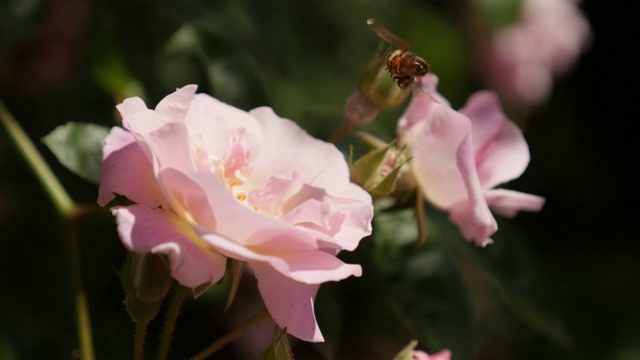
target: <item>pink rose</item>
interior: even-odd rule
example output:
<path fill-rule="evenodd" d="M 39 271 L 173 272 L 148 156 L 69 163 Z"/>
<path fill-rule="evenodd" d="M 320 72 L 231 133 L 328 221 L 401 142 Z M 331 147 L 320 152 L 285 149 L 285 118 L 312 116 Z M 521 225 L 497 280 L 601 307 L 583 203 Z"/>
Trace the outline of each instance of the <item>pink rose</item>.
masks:
<path fill-rule="evenodd" d="M 314 316 L 313 302 L 320 283 L 361 275 L 361 266 L 344 263 L 335 256 L 342 250 L 354 250 L 361 239 L 371 233 L 372 205 L 370 195 L 349 181 L 349 170 L 342 154 L 333 145 L 314 139 L 289 120 L 280 118 L 269 108 L 263 107 L 247 112 L 232 107 L 204 94 L 196 94 L 196 85 L 189 85 L 164 98 L 154 110 L 149 110 L 140 98 L 129 98 L 117 107 L 123 118 L 123 128 L 114 127 L 106 139 L 98 203 L 104 206 L 119 193 L 137 204 L 112 208 L 122 242 L 131 252 L 165 254 L 170 257 L 172 277 L 188 288 L 219 281 L 224 275 L 227 258 L 246 261 L 256 276 L 261 295 L 271 316 L 278 325 L 302 340 L 317 342 L 324 341 Z"/>
<path fill-rule="evenodd" d="M 523 0 L 522 11 L 518 20 L 512 24 L 500 29 L 493 38 L 489 67 L 486 73 L 493 86 L 504 92 L 505 96 L 514 101 L 527 105 L 537 105 L 546 99 L 552 87 L 554 75 L 564 74 L 570 68 L 588 43 L 590 38 L 590 26 L 578 6 L 578 0 Z"/>
<path fill-rule="evenodd" d="M 503 114 L 498 98 L 493 92 L 481 91 L 472 95 L 460 111 L 453 110 L 446 99 L 436 92 L 437 76 L 430 74 L 422 79 L 423 91 L 416 91 L 407 109 L 399 121 L 398 132 L 401 142 L 407 144 L 412 154 L 411 167 L 414 178 L 427 199 L 438 208 L 449 212 L 450 220 L 456 224 L 465 238 L 482 247 L 493 242 L 489 237 L 497 231 L 497 224 L 489 209 L 504 216 L 512 217 L 520 210 L 539 211 L 545 202 L 542 197 L 504 189 L 493 189 L 497 185 L 515 179 L 523 173 L 529 162 L 528 146 L 519 128 Z"/>

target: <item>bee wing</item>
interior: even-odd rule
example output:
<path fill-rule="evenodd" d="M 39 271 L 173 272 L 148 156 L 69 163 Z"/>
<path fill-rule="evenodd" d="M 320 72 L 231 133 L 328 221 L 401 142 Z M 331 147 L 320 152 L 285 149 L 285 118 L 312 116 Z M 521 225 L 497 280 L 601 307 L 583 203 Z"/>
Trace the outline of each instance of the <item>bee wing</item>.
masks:
<path fill-rule="evenodd" d="M 376 32 L 378 36 L 395 47 L 399 49 L 404 51 L 408 50 L 411 46 L 409 42 L 396 35 L 386 28 L 383 24 L 372 18 L 367 19 L 367 25 L 371 27 L 372 30 Z"/>

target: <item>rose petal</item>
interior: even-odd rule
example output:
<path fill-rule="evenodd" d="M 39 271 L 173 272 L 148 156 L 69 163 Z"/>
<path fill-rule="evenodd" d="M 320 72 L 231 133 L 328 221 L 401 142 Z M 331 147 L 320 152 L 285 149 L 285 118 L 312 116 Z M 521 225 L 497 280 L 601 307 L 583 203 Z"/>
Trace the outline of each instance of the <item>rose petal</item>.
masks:
<path fill-rule="evenodd" d="M 161 187 L 170 203 L 171 208 L 181 217 L 192 223 L 212 230 L 216 229 L 216 219 L 206 190 L 197 183 L 193 181 L 178 170 L 171 168 L 160 171 L 158 179 Z M 220 180 L 214 175 L 209 174 L 208 179 L 212 187 L 219 186 Z"/>
<path fill-rule="evenodd" d="M 283 276 L 269 267 L 261 264 L 251 265 L 258 281 L 259 291 L 272 318 L 281 328 L 286 328 L 288 333 L 304 341 L 313 342 L 322 342 L 324 339 L 316 321 L 314 310 L 314 299 L 317 293 L 319 285 L 309 285 L 300 283 Z"/>
<path fill-rule="evenodd" d="M 286 214 L 282 219 L 297 226 L 302 226 L 315 232 L 319 232 L 319 237 L 323 242 L 333 244 L 328 246 L 338 247 L 352 252 L 358 245 L 361 239 L 371 234 L 371 226 L 370 221 L 373 215 L 373 210 L 371 206 L 361 202 L 337 198 L 326 195 L 318 199 L 309 199 Z"/>
<path fill-rule="evenodd" d="M 126 98 L 122 103 L 117 105 L 116 108 L 119 112 L 122 118 L 128 118 L 132 116 L 136 113 L 140 111 L 148 110 L 147 106 L 141 98 L 138 97 Z"/>
<path fill-rule="evenodd" d="M 186 121 L 194 149 L 200 149 L 210 159 L 218 160 L 222 158 L 229 146 L 229 142 L 237 132 L 239 128 L 244 130 L 244 138 L 248 144 L 248 148 L 257 151 L 262 141 L 262 136 L 260 126 L 254 117 L 246 112 L 226 104 L 205 94 L 197 94 L 191 105 Z"/>
<path fill-rule="evenodd" d="M 425 195 L 434 205 L 446 210 L 454 204 L 467 199 L 468 194 L 466 186 L 457 163 L 458 148 L 471 129 L 471 124 L 469 119 L 463 115 L 443 105 L 436 105 L 431 113 L 417 133 L 413 144 L 411 165 L 416 179 L 423 190 Z"/>
<path fill-rule="evenodd" d="M 104 206 L 115 197 L 113 193 L 122 195 L 135 202 L 153 208 L 166 205 L 167 203 L 161 190 L 156 181 L 150 161 L 135 141 L 134 137 L 127 131 L 118 127 L 114 127 L 105 139 L 105 145 L 103 149 L 102 178 L 99 188 L 98 205 Z"/>
<path fill-rule="evenodd" d="M 254 188 L 262 188 L 266 185 L 259 179 L 266 180 L 275 175 L 281 175 L 287 178 L 292 178 L 293 172 L 297 172 L 304 183 L 324 189 L 331 194 L 338 194 L 344 191 L 349 183 L 349 170 L 343 155 L 334 145 L 316 139 L 310 136 L 295 123 L 277 116 L 271 108 L 262 107 L 251 110 L 250 114 L 256 117 L 263 131 L 264 142 L 260 151 L 253 160 L 253 179 L 251 183 Z M 300 156 L 303 149 L 305 156 Z"/>
<path fill-rule="evenodd" d="M 429 360 L 451 360 L 451 351 L 447 350 L 444 350 L 437 353 L 429 355 Z"/>
<path fill-rule="evenodd" d="M 215 174 L 207 173 L 183 172 L 177 169 L 169 168 L 162 171 L 161 178 L 163 186 L 169 198 L 175 200 L 172 205 L 183 209 L 178 211 L 193 219 L 194 223 L 235 241 L 240 244 L 289 249 L 317 249 L 316 241 L 305 232 L 276 218 L 261 213 L 240 202 L 233 195 Z M 204 214 L 209 208 L 213 215 L 213 219 L 197 217 L 197 214 Z M 192 192 L 194 196 L 189 195 L 183 192 Z M 196 193 L 203 198 L 197 198 Z M 187 201 L 184 205 L 181 201 Z"/>
<path fill-rule="evenodd" d="M 195 94 L 197 90 L 197 85 L 191 84 L 178 89 L 174 92 L 162 99 L 155 108 L 155 113 L 162 125 L 175 122 L 185 124 L 187 114 L 190 109 L 191 104 L 195 97 Z"/>
<path fill-rule="evenodd" d="M 397 128 L 398 133 L 404 143 L 415 144 L 413 137 L 420 131 L 416 128 L 422 126 L 425 119 L 429 118 L 434 110 L 441 106 L 448 106 L 448 101 L 438 94 L 435 89 L 438 80 L 436 76 L 428 74 L 420 81 L 425 91 L 414 91 L 412 99 L 407 108 L 399 120 Z M 434 101 L 435 98 L 443 101 Z"/>
<path fill-rule="evenodd" d="M 157 209 L 150 209 L 142 205 L 133 205 L 126 207 L 119 207 L 112 210 L 116 218 L 120 238 L 125 246 L 131 251 L 139 253 L 168 254 L 170 258 L 172 276 L 186 287 L 195 287 L 208 282 L 214 283 L 220 280 L 226 271 L 226 258 L 205 243 L 198 239 L 190 225 L 168 211 Z"/>
<path fill-rule="evenodd" d="M 414 350 L 412 354 L 412 360 L 451 360 L 451 352 L 448 350 L 444 350 L 440 352 L 433 354 L 430 355 L 423 351 L 418 350 Z"/>

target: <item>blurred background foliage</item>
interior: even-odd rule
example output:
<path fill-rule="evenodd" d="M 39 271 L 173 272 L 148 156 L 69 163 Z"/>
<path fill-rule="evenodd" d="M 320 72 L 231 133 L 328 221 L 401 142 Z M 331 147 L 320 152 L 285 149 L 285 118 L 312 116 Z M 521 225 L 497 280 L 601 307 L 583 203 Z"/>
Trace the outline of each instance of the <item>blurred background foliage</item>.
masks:
<path fill-rule="evenodd" d="M 424 246 L 416 247 L 417 234 L 412 210 L 380 211 L 374 222 L 375 233 L 354 252 L 340 254 L 345 261 L 363 264 L 364 276 L 322 286 L 316 302 L 318 321 L 327 341 L 322 344 L 291 343 L 298 359 L 389 359 L 413 338 L 429 353 L 451 348 L 454 359 L 640 359 L 639 233 L 634 223 L 635 184 L 618 164 L 637 151 L 624 101 L 629 95 L 613 83 L 624 71 L 627 60 L 609 40 L 624 33 L 608 26 L 603 5 L 594 0 L 582 4 L 595 33 L 593 44 L 569 74 L 557 79 L 549 102 L 526 111 L 504 103 L 510 116 L 522 127 L 529 142 L 533 160 L 523 176 L 508 186 L 547 197 L 547 204 L 540 214 L 521 214 L 513 220 L 500 219 L 495 244 L 481 250 L 464 241 L 440 211 L 427 210 L 428 238 Z M 345 98 L 357 87 L 359 75 L 380 41 L 364 23 L 371 16 L 414 44 L 411 50 L 426 58 L 440 80 L 439 90 L 458 109 L 472 92 L 482 87 L 481 72 L 470 49 L 484 44 L 472 44 L 469 23 L 473 17 L 468 1 L 368 0 L 336 1 L 253 1 L 1 0 L 0 5 L 0 98 L 22 125 L 77 203 L 95 204 L 98 188 L 62 167 L 39 139 L 67 121 L 86 122 L 111 127 L 118 122 L 114 106 L 128 96 L 141 96 L 150 107 L 177 88 L 193 82 L 203 91 L 244 110 L 264 105 L 273 107 L 279 115 L 295 120 L 312 135 L 326 140 L 341 122 Z M 47 197 L 4 131 L 0 131 L 0 352 L 0 359 L 66 359 L 76 357 L 77 341 L 64 227 Z M 123 292 L 117 275 L 126 257 L 109 211 L 102 209 L 84 218 L 78 228 L 84 280 L 91 312 L 97 359 L 123 359 L 132 357 L 133 328 L 123 306 Z M 170 358 L 187 358 L 230 330 L 235 318 L 248 317 L 255 311 L 239 300 L 229 314 L 222 314 L 228 285 L 224 282 L 195 301 L 188 301 L 178 322 Z M 381 114 L 375 122 L 361 128 L 385 140 L 392 141 L 403 106 Z M 512 21 L 518 1 L 479 1 L 494 27 Z M 245 358 L 249 342 L 227 347 L 218 358 Z M 256 286 L 249 277 L 237 297 L 250 300 Z M 161 319 L 155 319 L 148 342 L 153 350 Z M 358 146 L 358 139 L 348 138 L 339 145 L 347 155 L 350 142 Z"/>

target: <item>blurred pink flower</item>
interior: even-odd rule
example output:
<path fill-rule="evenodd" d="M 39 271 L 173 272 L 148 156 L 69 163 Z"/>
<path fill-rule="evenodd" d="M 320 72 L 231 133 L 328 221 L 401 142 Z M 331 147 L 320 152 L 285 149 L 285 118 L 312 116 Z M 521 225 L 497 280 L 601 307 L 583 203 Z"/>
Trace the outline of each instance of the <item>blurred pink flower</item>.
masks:
<path fill-rule="evenodd" d="M 590 39 L 590 26 L 578 7 L 578 0 L 523 0 L 520 18 L 509 26 L 502 28 L 494 35 L 487 76 L 492 85 L 511 101 L 526 105 L 536 105 L 545 101 L 552 88 L 554 75 L 559 75 L 569 70 Z"/>
<path fill-rule="evenodd" d="M 140 98 L 129 98 L 117 107 L 123 118 L 123 128 L 114 126 L 106 140 L 98 202 L 103 207 L 119 193 L 137 204 L 113 208 L 122 242 L 131 252 L 165 254 L 170 257 L 172 277 L 188 288 L 216 282 L 224 276 L 227 257 L 247 262 L 258 280 L 258 287 L 269 313 L 278 325 L 303 341 L 324 341 L 314 316 L 313 301 L 321 283 L 361 275 L 361 266 L 343 263 L 336 256 L 340 250 L 354 250 L 361 239 L 371 233 L 372 204 L 369 194 L 349 181 L 349 169 L 341 152 L 331 144 L 314 139 L 289 120 L 278 117 L 270 108 L 262 107 L 246 112 L 227 105 L 207 95 L 196 94 L 196 85 L 188 85 L 165 97 L 154 110 L 149 110 Z"/>
<path fill-rule="evenodd" d="M 423 351 L 418 350 L 414 350 L 413 353 L 413 360 L 450 360 L 451 358 L 451 352 L 448 350 L 444 350 L 437 353 L 433 354 L 430 355 Z"/>
<path fill-rule="evenodd" d="M 66 79 L 73 71 L 83 43 L 87 24 L 90 17 L 89 2 L 81 0 L 46 0 L 44 4 L 44 9 L 41 25 L 37 32 L 27 40 L 16 45 L 11 51 L 8 65 L 9 82 L 19 90 L 27 94 L 36 96 L 44 94 L 62 85 Z"/>
<path fill-rule="evenodd" d="M 427 199 L 435 206 L 449 213 L 451 221 L 456 224 L 465 238 L 483 247 L 493 242 L 489 237 L 497 231 L 497 224 L 489 209 L 504 216 L 513 217 L 520 210 L 539 211 L 545 202 L 542 197 L 504 189 L 493 189 L 497 185 L 515 179 L 523 173 L 529 163 L 529 150 L 520 129 L 503 114 L 498 98 L 493 92 L 483 91 L 473 94 L 460 111 L 453 110 L 446 99 L 436 92 L 438 78 L 431 73 L 422 79 L 423 91 L 415 91 L 411 102 L 398 123 L 398 132 L 401 142 L 408 145 L 412 156 L 411 167 L 414 178 Z"/>

